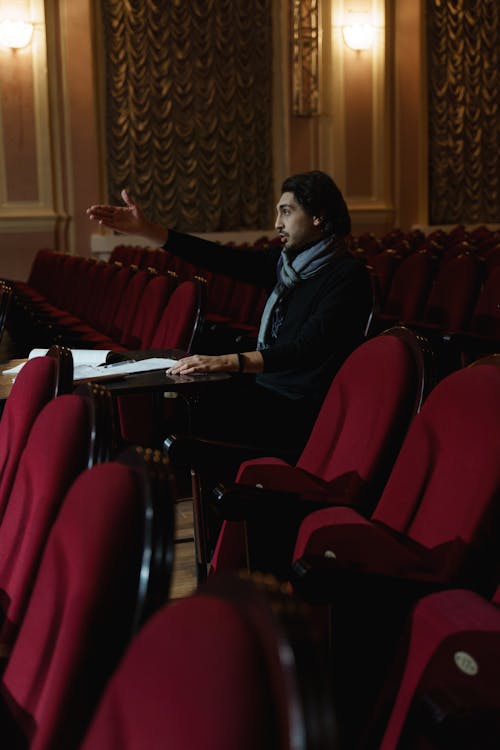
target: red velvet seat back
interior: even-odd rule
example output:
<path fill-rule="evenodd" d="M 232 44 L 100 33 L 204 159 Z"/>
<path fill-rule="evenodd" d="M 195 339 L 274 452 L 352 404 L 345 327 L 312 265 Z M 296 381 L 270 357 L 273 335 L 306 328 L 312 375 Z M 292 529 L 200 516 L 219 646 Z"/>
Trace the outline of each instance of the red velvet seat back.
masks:
<path fill-rule="evenodd" d="M 151 343 L 151 349 L 178 348 L 188 352 L 191 346 L 198 327 L 201 322 L 200 318 L 202 314 L 200 298 L 200 283 L 195 280 L 180 283 L 172 293 L 161 317 Z"/>
<path fill-rule="evenodd" d="M 175 281 L 170 275 L 160 275 L 149 280 L 145 288 L 128 333 L 122 342 L 128 349 L 146 349 L 150 348 L 158 323 L 172 292 Z"/>
<path fill-rule="evenodd" d="M 396 317 L 399 321 L 406 322 L 419 319 L 423 311 L 430 288 L 435 270 L 435 259 L 427 253 L 416 252 L 411 254 L 403 260 L 394 273 L 381 313 Z"/>
<path fill-rule="evenodd" d="M 400 255 L 394 250 L 389 248 L 377 253 L 370 257 L 369 264 L 373 269 L 378 280 L 380 293 L 380 302 L 383 304 L 391 283 L 394 274 L 402 259 Z"/>
<path fill-rule="evenodd" d="M 425 309 L 423 316 L 424 321 L 436 324 L 445 330 L 457 331 L 465 328 L 469 321 L 480 289 L 482 276 L 480 264 L 477 257 L 471 254 L 460 254 L 447 262 L 441 264 L 434 281 Z"/>
<path fill-rule="evenodd" d="M 119 270 L 119 265 L 103 262 L 99 262 L 95 264 L 95 274 L 93 280 L 93 285 L 92 304 L 88 304 L 85 314 L 85 321 L 100 331 L 103 331 L 103 322 L 101 318 L 101 311 L 106 302 L 107 297 L 109 293 L 113 278 Z"/>
<path fill-rule="evenodd" d="M 197 596 L 170 605 L 152 618 L 137 637 L 107 689 L 106 694 L 83 745 L 84 750 L 123 750 L 140 747 L 153 748 L 161 746 L 160 738 L 173 748 L 234 748 L 250 750 L 269 747 L 265 740 L 270 730 L 267 720 L 267 689 L 263 658 L 256 641 L 244 621 L 230 604 L 211 597 Z"/>
<path fill-rule="evenodd" d="M 51 400 L 41 411 L 33 425 L 20 460 L 0 530 L 0 600 L 5 617 L 0 633 L 3 641 L 10 642 L 23 616 L 41 553 L 51 526 L 57 514 L 64 495 L 74 478 L 89 464 L 93 423 L 89 400 L 76 395 L 64 395 Z"/>
<path fill-rule="evenodd" d="M 137 748 L 201 748 L 251 750 L 291 750 L 298 747 L 317 748 L 336 747 L 334 710 L 325 710 L 330 697 L 329 682 L 311 621 L 304 605 L 300 608 L 268 579 L 267 586 L 254 587 L 253 582 L 219 576 L 192 596 L 172 603 L 158 612 L 137 635 L 108 685 L 82 746 L 82 750 L 131 750 Z"/>
<path fill-rule="evenodd" d="M 53 251 L 49 249 L 40 249 L 36 254 L 33 260 L 26 284 L 38 291 L 42 291 L 48 277 L 48 270 L 50 267 L 50 260 L 53 254 Z"/>
<path fill-rule="evenodd" d="M 20 456 L 24 448 L 33 423 L 44 405 L 50 401 L 56 394 L 58 378 L 58 365 L 57 360 L 51 357 L 39 357 L 29 360 L 17 375 L 5 405 L 0 422 L 0 520 L 5 511 Z"/>
<path fill-rule="evenodd" d="M 491 718 L 500 716 L 500 691 L 498 687 L 498 665 L 500 661 L 500 609 L 473 592 L 465 590 L 450 590 L 427 596 L 417 603 L 409 624 L 409 641 L 401 677 L 382 741 L 378 746 L 383 750 L 395 750 L 399 747 L 425 748 L 446 747 L 495 748 L 498 743 L 498 719 L 496 730 L 484 721 L 488 713 Z M 441 738 L 437 747 L 431 740 Z M 476 715 L 476 722 L 466 720 Z"/>
<path fill-rule="evenodd" d="M 74 302 L 74 297 L 77 291 L 80 277 L 83 267 L 90 261 L 80 256 L 66 254 L 64 257 L 64 264 L 58 275 L 58 298 L 51 301 L 65 310 L 72 310 L 72 306 Z"/>
<path fill-rule="evenodd" d="M 126 341 L 137 310 L 141 302 L 142 296 L 151 278 L 150 274 L 146 271 L 142 270 L 137 270 L 133 272 L 120 300 L 110 330 L 110 337 L 126 346 Z"/>
<path fill-rule="evenodd" d="M 469 326 L 469 330 L 482 335 L 500 337 L 500 266 L 495 266 L 489 274 L 479 295 Z"/>
<path fill-rule="evenodd" d="M 83 268 L 84 272 L 79 276 L 75 290 L 75 302 L 78 300 L 75 312 L 83 321 L 90 323 L 91 318 L 96 315 L 96 311 L 102 302 L 102 296 L 101 277 L 102 269 L 108 265 L 100 262 L 94 259 L 87 259 Z"/>
<path fill-rule="evenodd" d="M 394 335 L 381 335 L 367 341 L 358 347 L 346 360 L 336 375 L 325 398 L 309 439 L 297 463 L 298 467 L 326 481 L 354 472 L 362 482 L 372 482 L 381 474 L 381 467 L 387 470 L 392 464 L 420 394 L 421 378 L 413 350 L 405 340 Z"/>
<path fill-rule="evenodd" d="M 202 321 L 202 290 L 201 283 L 196 280 L 180 282 L 171 294 L 158 322 L 149 349 L 179 349 L 185 352 L 189 352 Z M 150 445 L 157 440 L 155 422 L 159 415 L 154 413 L 151 398 L 146 394 L 129 394 L 117 398 L 121 434 L 123 439 L 130 444 Z"/>
<path fill-rule="evenodd" d="M 113 327 L 116 312 L 124 295 L 127 286 L 132 277 L 133 273 L 129 266 L 121 266 L 112 278 L 109 285 L 107 293 L 102 304 L 97 327 L 100 331 L 109 335 Z"/>
<path fill-rule="evenodd" d="M 428 397 L 421 411 L 414 419 L 382 496 L 372 517 L 427 547 L 441 548 L 444 555 L 448 545 L 456 544 L 456 554 L 460 554 L 463 545 L 476 541 L 485 528 L 500 488 L 500 367 L 485 364 L 460 370 L 451 374 L 438 384 Z M 458 562 L 452 554 L 450 564 Z"/>
<path fill-rule="evenodd" d="M 30 750 L 76 747 L 106 679 L 115 666 L 130 635 L 137 593 L 143 537 L 143 499 L 131 469 L 120 464 L 106 462 L 80 474 L 69 490 L 48 539 L 27 611 L 1 683 L 2 693 L 10 711 L 25 735 L 31 739 Z M 149 677 L 155 681 L 154 670 Z"/>

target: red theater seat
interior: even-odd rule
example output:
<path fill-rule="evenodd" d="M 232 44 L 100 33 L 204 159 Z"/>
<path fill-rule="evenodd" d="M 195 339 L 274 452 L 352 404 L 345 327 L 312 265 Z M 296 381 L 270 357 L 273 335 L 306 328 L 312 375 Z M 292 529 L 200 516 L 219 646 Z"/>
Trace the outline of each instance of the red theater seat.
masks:
<path fill-rule="evenodd" d="M 382 694 L 381 705 L 376 713 L 379 727 L 384 714 L 381 739 L 372 724 L 365 738 L 366 746 L 376 746 L 383 750 L 395 750 L 399 748 L 422 748 L 426 750 L 442 750 L 447 747 L 456 750 L 493 750 L 498 747 L 500 735 L 500 687 L 498 683 L 498 669 L 500 661 L 500 601 L 490 602 L 470 590 L 456 589 L 427 595 L 418 601 L 410 616 L 405 637 L 391 676 Z"/>
<path fill-rule="evenodd" d="M 27 610 L 5 671 L 0 681 L 0 734 L 4 748 L 28 747 L 32 750 L 48 750 L 77 748 L 106 681 L 116 665 L 131 636 L 151 611 L 165 601 L 165 586 L 171 566 L 172 506 L 166 477 L 156 473 L 163 461 L 151 460 L 148 470 L 140 470 L 135 460 L 129 466 L 116 462 L 103 463 L 81 473 L 69 488 L 44 550 Z M 168 551 L 162 544 L 170 534 Z M 159 478 L 151 483 L 151 471 Z M 155 521 L 157 510 L 161 517 Z"/>
<path fill-rule="evenodd" d="M 211 748 L 219 750 L 292 750 L 300 746 L 312 750 L 338 747 L 334 711 L 317 637 L 307 611 L 281 592 L 274 583 L 221 577 L 192 596 L 170 604 L 155 615 L 135 638 L 109 683 L 80 750 L 159 750 L 163 748 Z"/>
<path fill-rule="evenodd" d="M 297 527 L 301 518 L 312 510 L 316 501 L 320 505 L 338 502 L 362 509 L 366 514 L 372 509 L 384 485 L 411 419 L 420 406 L 431 376 L 425 341 L 403 326 L 390 330 L 361 344 L 347 359 L 334 378 L 304 449 L 295 466 L 278 457 L 263 457 L 243 462 L 238 471 L 235 484 L 216 488 L 218 510 L 231 520 L 223 525 L 212 561 L 212 569 L 245 566 L 248 551 L 251 567 L 262 569 L 264 550 L 288 569 Z M 233 523 L 238 518 L 247 520 L 246 528 L 240 523 Z"/>

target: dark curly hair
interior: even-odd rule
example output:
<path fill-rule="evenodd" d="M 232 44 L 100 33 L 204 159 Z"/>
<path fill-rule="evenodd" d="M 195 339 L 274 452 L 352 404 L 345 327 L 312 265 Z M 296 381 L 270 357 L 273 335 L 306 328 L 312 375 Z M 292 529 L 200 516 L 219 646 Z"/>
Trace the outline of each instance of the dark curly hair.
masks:
<path fill-rule="evenodd" d="M 312 171 L 289 176 L 282 184 L 282 193 L 287 192 L 293 193 L 297 201 L 308 214 L 322 219 L 322 232 L 327 235 L 332 234 L 343 237 L 351 233 L 351 218 L 346 203 L 340 190 L 331 177 L 322 171 Z"/>

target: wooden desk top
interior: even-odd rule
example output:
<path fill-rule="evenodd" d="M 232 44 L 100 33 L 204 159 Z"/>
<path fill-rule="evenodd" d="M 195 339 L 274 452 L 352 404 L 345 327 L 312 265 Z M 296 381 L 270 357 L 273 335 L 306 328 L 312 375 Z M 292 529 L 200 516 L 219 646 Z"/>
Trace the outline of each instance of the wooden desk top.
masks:
<path fill-rule="evenodd" d="M 13 384 L 15 377 L 14 375 L 4 375 L 3 370 L 9 369 L 27 361 L 26 359 L 13 359 L 0 364 L 0 401 L 5 401 L 9 394 Z"/>
<path fill-rule="evenodd" d="M 134 374 L 103 380 L 103 385 L 115 395 L 128 393 L 181 391 L 186 393 L 197 392 L 208 384 L 229 379 L 231 375 L 227 373 L 212 373 L 181 376 L 168 376 L 164 369 L 149 372 Z M 4 375 L 3 370 L 9 369 L 27 361 L 26 359 L 14 359 L 0 364 L 0 401 L 5 401 L 10 393 L 15 377 L 14 375 Z M 80 385 L 83 381 L 78 381 L 75 386 Z"/>

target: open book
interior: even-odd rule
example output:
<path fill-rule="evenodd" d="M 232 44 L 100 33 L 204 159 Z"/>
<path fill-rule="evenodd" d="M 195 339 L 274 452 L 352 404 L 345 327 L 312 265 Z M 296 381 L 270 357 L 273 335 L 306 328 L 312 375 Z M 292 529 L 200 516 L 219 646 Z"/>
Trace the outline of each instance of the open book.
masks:
<path fill-rule="evenodd" d="M 157 370 L 167 369 L 176 363 L 175 359 L 152 357 L 136 361 L 132 359 L 110 364 L 106 364 L 107 355 L 113 350 L 72 349 L 74 372 L 74 381 L 97 380 L 114 378 L 132 374 Z M 47 355 L 48 349 L 33 349 L 29 354 L 28 359 Z M 21 363 L 15 367 L 2 371 L 2 374 L 15 375 L 21 370 L 25 363 Z"/>

